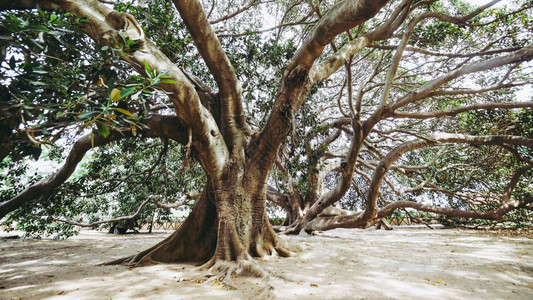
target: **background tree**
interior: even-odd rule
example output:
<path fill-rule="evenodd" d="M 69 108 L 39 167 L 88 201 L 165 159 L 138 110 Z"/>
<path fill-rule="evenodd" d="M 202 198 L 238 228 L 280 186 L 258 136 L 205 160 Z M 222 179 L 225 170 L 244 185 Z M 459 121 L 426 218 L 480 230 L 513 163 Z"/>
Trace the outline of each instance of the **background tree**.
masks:
<path fill-rule="evenodd" d="M 521 63 L 533 59 L 533 49 L 530 43 L 531 3 L 521 3 L 508 10 L 488 10 L 498 0 L 478 8 L 454 1 L 297 1 L 266 3 L 251 0 L 236 6 L 233 2 L 173 1 L 174 10 L 168 2 L 152 2 L 147 6 L 117 3 L 114 7 L 95 1 L 56 1 L 0 2 L 0 8 L 60 10 L 52 14 L 40 10 L 28 12 L 41 25 L 32 25 L 12 11 L 3 15 L 13 28 L 5 28 L 10 59 L 4 66 L 4 85 L 12 91 L 4 108 L 9 131 L 38 144 L 93 129 L 76 140 L 61 170 L 21 191 L 11 192 L 0 205 L 0 217 L 26 203 L 49 193 L 66 181 L 88 149 L 127 139 L 149 138 L 154 142 L 171 139 L 183 145 L 182 163 L 186 165 L 193 156 L 205 173 L 204 189 L 187 220 L 176 232 L 157 245 L 119 262 L 140 266 L 151 262 L 201 261 L 229 276 L 235 269 L 227 261 L 237 261 L 241 269 L 263 272 L 252 263 L 251 257 L 291 254 L 269 224 L 265 210 L 267 197 L 290 212 L 284 233 L 340 227 L 365 227 L 399 209 L 408 207 L 452 216 L 500 220 L 510 210 L 529 206 L 532 200 L 530 183 L 532 139 L 529 126 L 515 130 L 478 131 L 465 124 L 482 120 L 475 112 L 521 109 L 511 114 L 528 116 L 533 103 L 515 101 L 515 88 L 531 84 L 530 70 Z M 490 198 L 497 192 L 502 198 L 483 209 L 473 203 L 442 208 L 413 201 L 397 201 L 381 188 L 383 182 L 399 199 L 410 193 L 446 195 L 452 203 L 482 194 Z M 315 223 L 311 222 L 347 194 L 357 194 L 364 202 L 361 213 L 337 212 Z M 279 25 L 264 34 L 257 13 L 269 9 L 283 12 Z M 59 50 L 50 54 L 51 48 L 18 44 L 17 32 L 34 33 L 25 42 L 30 45 L 51 35 Z M 480 158 L 496 147 L 506 150 L 497 162 L 504 165 L 497 171 Z M 72 61 L 62 56 L 71 50 L 76 58 L 91 53 L 97 57 Z M 12 140 L 2 139 L 7 155 L 16 155 Z M 16 80 L 34 82 L 46 88 L 29 89 Z M 473 170 L 480 167 L 498 174 L 491 178 Z M 49 70 L 41 70 L 38 63 L 28 70 L 27 64 L 41 59 Z M 49 76 L 59 69 L 57 64 L 71 73 L 59 72 L 65 79 Z M 484 183 L 492 183 L 494 192 L 484 191 Z M 89 64 L 94 71 L 88 79 L 86 74 Z M 24 53 L 25 63 L 16 61 Z M 154 185 L 162 186 L 154 176 Z M 67 119 L 54 119 L 59 114 Z"/>

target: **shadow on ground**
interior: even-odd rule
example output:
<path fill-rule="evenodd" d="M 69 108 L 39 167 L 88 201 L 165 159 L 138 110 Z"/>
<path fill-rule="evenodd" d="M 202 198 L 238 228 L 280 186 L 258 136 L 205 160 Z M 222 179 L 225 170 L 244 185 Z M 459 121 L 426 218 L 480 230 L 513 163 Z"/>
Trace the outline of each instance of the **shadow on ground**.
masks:
<path fill-rule="evenodd" d="M 80 236 L 67 240 L 1 240 L 0 245 L 0 299 L 214 299 L 245 299 L 269 297 L 283 299 L 507 299 L 533 299 L 533 251 L 531 235 L 505 236 L 474 231 L 439 229 L 440 230 L 396 228 L 392 231 L 338 229 L 307 237 L 288 237 L 290 241 L 306 248 L 296 256 L 288 258 L 272 258 L 259 261 L 264 267 L 289 279 L 284 280 L 273 275 L 269 278 L 238 278 L 234 280 L 239 290 L 232 290 L 213 281 L 206 283 L 196 280 L 206 274 L 197 272 L 194 265 L 170 264 L 131 269 L 123 266 L 98 266 L 100 263 L 136 253 L 164 239 L 167 234 L 114 236 L 98 232 L 83 232 Z"/>

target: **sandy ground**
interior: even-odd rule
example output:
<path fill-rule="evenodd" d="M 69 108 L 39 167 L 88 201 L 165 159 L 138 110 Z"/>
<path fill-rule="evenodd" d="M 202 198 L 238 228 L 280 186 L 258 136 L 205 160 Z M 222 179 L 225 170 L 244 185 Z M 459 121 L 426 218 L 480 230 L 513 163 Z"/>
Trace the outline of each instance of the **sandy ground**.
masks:
<path fill-rule="evenodd" d="M 303 251 L 290 258 L 273 258 L 258 261 L 262 266 L 292 280 L 285 280 L 275 276 L 263 279 L 243 277 L 233 279 L 238 290 L 233 290 L 213 280 L 202 283 L 206 273 L 199 273 L 194 265 L 170 264 L 130 269 L 122 266 L 97 266 L 97 264 L 135 253 L 152 245 L 170 233 L 126 235 L 120 236 L 88 231 L 67 240 L 0 240 L 0 299 L 253 299 L 492 299 L 533 299 L 533 238 L 532 234 L 506 235 L 476 231 L 395 227 L 394 231 L 337 229 L 312 236 L 288 237 L 289 241 L 304 247 Z"/>

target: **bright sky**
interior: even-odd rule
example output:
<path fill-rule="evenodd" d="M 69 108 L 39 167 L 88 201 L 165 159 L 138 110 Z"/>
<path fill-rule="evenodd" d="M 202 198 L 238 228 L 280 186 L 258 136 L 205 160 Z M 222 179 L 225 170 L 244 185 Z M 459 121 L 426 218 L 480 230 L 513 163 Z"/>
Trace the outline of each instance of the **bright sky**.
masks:
<path fill-rule="evenodd" d="M 475 5 L 480 6 L 486 4 L 492 0 L 465 0 L 465 1 Z M 499 7 L 511 4 L 513 2 L 510 0 L 503 0 L 493 6 L 494 7 Z"/>

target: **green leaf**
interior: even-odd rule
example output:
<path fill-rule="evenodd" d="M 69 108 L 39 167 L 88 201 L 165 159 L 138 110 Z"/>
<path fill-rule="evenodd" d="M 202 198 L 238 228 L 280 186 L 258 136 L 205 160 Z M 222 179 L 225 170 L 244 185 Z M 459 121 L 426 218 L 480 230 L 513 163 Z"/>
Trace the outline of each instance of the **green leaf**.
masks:
<path fill-rule="evenodd" d="M 178 81 L 173 80 L 169 79 L 164 79 L 166 80 L 162 80 L 161 83 L 176 84 L 178 84 Z"/>
<path fill-rule="evenodd" d="M 14 70 L 16 66 L 16 62 L 14 54 L 13 57 L 12 55 L 9 61 L 9 65 L 12 70 Z"/>
<path fill-rule="evenodd" d="M 120 92 L 121 99 L 122 99 L 133 93 L 135 90 L 135 88 L 133 87 L 129 87 L 131 88 L 128 88 Z"/>
<path fill-rule="evenodd" d="M 79 115 L 78 114 L 78 119 L 82 120 L 96 115 L 99 113 L 96 111 L 90 111 L 88 112 L 83 113 Z"/>
<path fill-rule="evenodd" d="M 51 23 L 53 22 L 58 18 L 57 15 L 53 14 L 51 16 L 50 14 L 50 19 L 49 19 Z"/>
<path fill-rule="evenodd" d="M 147 63 L 146 61 L 144 62 L 145 66 L 145 70 L 148 76 L 151 77 L 152 71 L 150 67 Z"/>
<path fill-rule="evenodd" d="M 97 122 L 97 127 L 100 134 L 105 138 L 108 136 L 109 136 L 110 132 L 106 124 L 101 122 Z"/>

